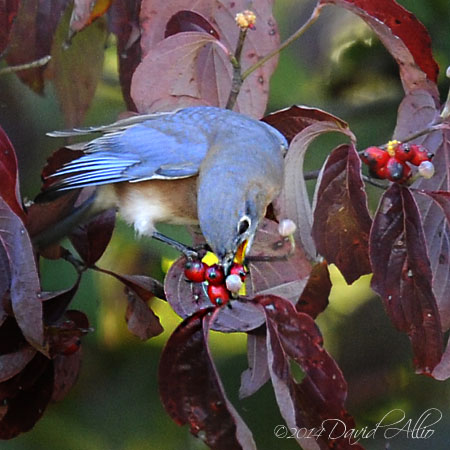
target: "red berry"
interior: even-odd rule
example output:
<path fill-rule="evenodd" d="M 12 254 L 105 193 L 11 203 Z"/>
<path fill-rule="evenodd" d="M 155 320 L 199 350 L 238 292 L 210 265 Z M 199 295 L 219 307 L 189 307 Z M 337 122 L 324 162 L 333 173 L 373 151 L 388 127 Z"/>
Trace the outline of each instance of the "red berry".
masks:
<path fill-rule="evenodd" d="M 224 284 L 219 285 L 209 284 L 207 289 L 208 295 L 212 303 L 217 306 L 222 306 L 226 304 L 230 301 L 230 294 Z"/>
<path fill-rule="evenodd" d="M 395 158 L 399 161 L 410 161 L 414 154 L 415 153 L 413 147 L 406 143 L 400 143 L 394 148 L 395 154 Z"/>
<path fill-rule="evenodd" d="M 219 285 L 224 283 L 225 278 L 225 274 L 223 269 L 220 265 L 216 264 L 214 264 L 206 269 L 205 276 L 206 279 L 210 284 L 215 285 Z"/>
<path fill-rule="evenodd" d="M 413 153 L 411 160 L 410 159 L 411 164 L 418 166 L 423 162 L 426 161 L 431 161 L 434 155 L 426 150 L 423 146 L 419 145 L 411 145 L 411 150 Z"/>
<path fill-rule="evenodd" d="M 247 273 L 243 265 L 242 264 L 234 263 L 233 263 L 230 270 L 230 275 L 233 274 L 238 275 L 241 279 L 244 282 L 247 275 Z"/>
<path fill-rule="evenodd" d="M 386 165 L 386 169 L 387 177 L 390 181 L 402 183 L 410 177 L 411 173 L 411 169 L 406 163 L 399 161 L 394 157 L 391 157 Z"/>
<path fill-rule="evenodd" d="M 361 157 L 364 162 L 369 166 L 371 170 L 376 172 L 377 170 L 386 165 L 389 159 L 389 155 L 388 152 L 378 147 L 373 146 L 368 148 L 362 153 Z"/>
<path fill-rule="evenodd" d="M 68 356 L 78 351 L 81 345 L 81 341 L 80 339 L 76 339 L 75 341 L 65 347 L 62 353 L 67 356 Z"/>
<path fill-rule="evenodd" d="M 191 281 L 199 283 L 205 281 L 205 273 L 207 265 L 201 261 L 188 261 L 185 265 L 184 273 L 187 279 Z"/>

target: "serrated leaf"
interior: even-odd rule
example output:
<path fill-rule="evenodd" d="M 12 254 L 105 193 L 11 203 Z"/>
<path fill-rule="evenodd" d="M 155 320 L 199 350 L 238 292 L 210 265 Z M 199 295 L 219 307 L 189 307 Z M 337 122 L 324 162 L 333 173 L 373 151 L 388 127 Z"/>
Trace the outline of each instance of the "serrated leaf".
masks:
<path fill-rule="evenodd" d="M 431 286 L 432 276 L 421 220 L 417 206 L 408 188 L 393 184 L 382 197 L 375 217 L 370 237 L 370 257 L 373 270 L 372 288 L 381 296 L 388 313 L 396 328 L 407 333 L 411 341 L 416 369 L 420 373 L 430 374 L 441 359 L 443 344 L 439 313 Z"/>
<path fill-rule="evenodd" d="M 315 195 L 314 221 L 312 232 L 318 251 L 330 263 L 335 263 L 349 284 L 350 284 L 362 275 L 371 273 L 368 250 L 368 240 L 372 221 L 369 214 L 366 195 L 361 173 L 361 161 L 353 145 L 343 145 L 338 147 L 330 154 L 325 163 L 318 180 Z"/>
<path fill-rule="evenodd" d="M 209 329 L 208 310 L 201 310 L 183 321 L 176 329 L 167 342 L 161 356 L 159 371 L 159 389 L 162 402 L 168 413 L 178 425 L 189 425 L 192 435 L 200 437 L 212 449 L 218 450 L 225 449 L 240 449 L 247 450 L 256 449 L 251 433 L 236 411 L 226 397 L 223 387 L 208 348 L 208 337 Z"/>

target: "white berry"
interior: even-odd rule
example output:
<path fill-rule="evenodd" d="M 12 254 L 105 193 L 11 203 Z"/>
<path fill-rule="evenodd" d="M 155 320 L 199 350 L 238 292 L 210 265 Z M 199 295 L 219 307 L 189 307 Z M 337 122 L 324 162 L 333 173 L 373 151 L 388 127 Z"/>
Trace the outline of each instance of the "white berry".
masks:
<path fill-rule="evenodd" d="M 292 220 L 288 219 L 284 219 L 279 222 L 278 228 L 278 232 L 282 237 L 286 237 L 291 235 L 295 233 L 296 229 L 296 225 Z"/>
<path fill-rule="evenodd" d="M 430 179 L 434 175 L 435 171 L 435 168 L 432 162 L 428 161 L 424 161 L 419 165 L 418 170 L 419 174 L 426 179 Z"/>
<path fill-rule="evenodd" d="M 235 274 L 232 274 L 226 277 L 226 286 L 229 291 L 233 293 L 238 293 L 242 287 L 243 283 L 239 275 Z"/>

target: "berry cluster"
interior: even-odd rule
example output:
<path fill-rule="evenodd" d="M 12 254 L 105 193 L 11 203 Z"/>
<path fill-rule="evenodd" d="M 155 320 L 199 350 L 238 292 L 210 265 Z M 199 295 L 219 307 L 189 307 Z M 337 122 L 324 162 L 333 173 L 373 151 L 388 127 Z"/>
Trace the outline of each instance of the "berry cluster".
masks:
<path fill-rule="evenodd" d="M 202 261 L 188 261 L 185 266 L 184 274 L 189 281 L 200 283 L 204 282 L 208 282 L 207 291 L 209 298 L 214 305 L 219 306 L 227 304 L 231 299 L 235 293 L 238 293 L 247 275 L 245 268 L 242 264 L 234 263 L 230 270 L 230 274 L 226 277 L 223 269 L 220 265 L 216 264 L 210 266 Z"/>
<path fill-rule="evenodd" d="M 394 140 L 387 144 L 386 149 L 374 146 L 367 148 L 361 155 L 363 162 L 369 166 L 370 175 L 375 178 L 386 179 L 394 182 L 403 183 L 407 181 L 412 175 L 411 167 L 407 163 L 419 167 L 419 171 L 420 175 L 426 178 L 430 178 L 434 173 L 434 167 L 431 162 L 434 155 L 426 150 L 422 145 L 402 143 Z"/>

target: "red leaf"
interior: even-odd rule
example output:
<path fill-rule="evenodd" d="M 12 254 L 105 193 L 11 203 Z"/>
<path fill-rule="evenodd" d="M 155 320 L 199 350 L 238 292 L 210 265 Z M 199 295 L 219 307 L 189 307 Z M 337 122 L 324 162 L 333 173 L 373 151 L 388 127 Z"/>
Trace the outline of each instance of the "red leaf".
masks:
<path fill-rule="evenodd" d="M 81 275 L 80 274 L 72 287 L 66 290 L 62 290 L 54 292 L 44 292 L 40 295 L 43 302 L 44 320 L 45 324 L 52 324 L 59 320 L 66 311 L 70 303 L 78 290 L 81 279 Z"/>
<path fill-rule="evenodd" d="M 193 283 L 186 280 L 184 273 L 184 268 L 186 260 L 183 256 L 173 264 L 166 275 L 164 288 L 167 300 L 175 312 L 181 317 L 186 318 L 200 310 L 213 306 L 206 292 L 206 285 L 202 283 Z M 212 326 L 212 330 L 226 332 L 246 332 L 259 327 L 264 323 L 264 316 L 251 302 L 237 300 L 231 302 L 231 308 L 227 307 L 220 308 Z"/>
<path fill-rule="evenodd" d="M 51 398 L 53 383 L 53 363 L 38 352 L 33 359 L 22 372 L 9 380 L 0 384 L 0 398 L 7 409 L 0 421 L 0 439 L 11 439 L 23 432 L 30 430 L 40 418 Z"/>
<path fill-rule="evenodd" d="M 19 0 L 3 0 L 0 4 L 0 56 L 5 49 L 8 43 L 9 39 L 9 34 L 15 18 L 17 14 L 19 6 Z"/>
<path fill-rule="evenodd" d="M 205 51 L 195 65 L 200 75 L 196 78 L 201 79 L 203 89 L 202 94 L 203 102 L 193 101 L 183 95 L 191 95 L 192 90 L 184 92 L 177 91 L 178 102 L 174 103 L 176 98 L 171 97 L 172 103 L 160 101 L 151 106 L 154 111 L 159 105 L 176 106 L 184 106 L 202 103 L 207 103 L 217 106 L 225 106 L 231 86 L 232 68 L 225 54 Z M 279 36 L 277 26 L 272 14 L 272 2 L 263 1 L 252 4 L 252 9 L 257 17 L 256 29 L 248 32 L 244 45 L 241 63 L 244 71 L 264 56 L 279 47 Z M 240 0 L 226 3 L 216 0 L 201 0 L 194 3 L 192 10 L 201 15 L 214 26 L 220 36 L 222 44 L 228 49 L 235 50 L 239 32 L 238 28 L 235 23 L 235 14 L 248 8 L 248 1 Z M 182 10 L 186 10 L 186 0 L 172 0 L 158 3 L 158 11 L 155 15 L 155 5 L 151 2 L 143 2 L 141 10 L 140 19 L 142 34 L 141 44 L 144 57 L 162 43 L 167 23 L 173 15 Z M 254 117 L 262 117 L 266 108 L 269 89 L 269 80 L 276 67 L 278 58 L 274 57 L 250 75 L 245 81 L 237 101 L 236 110 Z M 167 69 L 161 67 L 150 85 L 150 89 L 157 91 L 166 92 L 164 77 Z M 142 95 L 142 90 L 137 96 Z"/>
<path fill-rule="evenodd" d="M 339 449 L 363 449 L 350 438 L 341 437 L 334 431 L 335 440 L 331 438 L 331 430 L 338 420 L 347 430 L 355 427 L 354 421 L 344 408 L 347 391 L 346 382 L 338 366 L 328 353 L 324 350 L 322 337 L 313 320 L 306 314 L 297 312 L 291 303 L 279 297 L 271 296 L 262 296 L 255 299 L 263 308 L 266 316 L 268 337 L 267 342 L 269 368 L 276 397 L 281 413 L 290 429 L 324 429 L 319 437 L 311 439 L 296 435 L 298 441 L 304 449 L 334 448 Z M 290 362 L 295 362 L 305 374 L 300 383 L 296 381 L 291 373 Z"/>
<path fill-rule="evenodd" d="M 54 381 L 53 390 L 51 400 L 53 402 L 61 401 L 66 396 L 77 380 L 81 366 L 81 350 L 69 355 L 58 355 L 53 359 Z"/>
<path fill-rule="evenodd" d="M 439 314 L 431 286 L 432 276 L 420 216 L 415 202 L 408 188 L 393 184 L 383 196 L 375 217 L 370 237 L 370 256 L 373 269 L 372 287 L 381 297 L 388 313 L 395 326 L 409 335 L 412 344 L 416 369 L 420 373 L 431 374 L 432 370 L 439 362 L 442 356 L 443 338 L 441 331 Z"/>
<path fill-rule="evenodd" d="M 250 275 L 247 284 L 247 292 L 250 297 L 257 295 L 267 295 L 269 294 L 282 296 L 296 303 L 304 288 L 311 269 L 311 265 L 304 252 L 300 246 L 296 246 L 294 253 L 289 255 L 291 249 L 291 245 L 288 238 L 281 237 L 278 232 L 278 224 L 272 220 L 265 219 L 259 227 L 252 247 L 249 256 L 249 263 Z M 254 260 L 261 257 L 279 257 L 279 260 L 265 261 Z"/>
<path fill-rule="evenodd" d="M 132 290 L 128 290 L 128 302 L 126 314 L 126 320 L 129 331 L 142 340 L 146 340 L 152 337 L 157 336 L 163 332 L 164 330 L 160 323 L 159 319 L 145 301 L 134 293 Z"/>
<path fill-rule="evenodd" d="M 439 98 L 436 85 L 438 72 L 438 66 L 432 55 L 430 37 L 425 27 L 419 22 L 415 16 L 393 0 L 379 0 L 375 1 L 361 0 L 320 0 L 319 4 L 323 5 L 330 4 L 335 4 L 351 11 L 363 19 L 373 30 L 398 63 L 400 71 L 400 76 L 406 93 L 419 89 L 428 90 L 434 97 Z"/>
<path fill-rule="evenodd" d="M 8 64 L 13 65 L 17 65 L 32 62 L 50 54 L 54 33 L 66 7 L 69 3 L 69 0 L 27 0 L 20 3 L 19 11 L 11 31 L 10 40 L 6 57 Z M 18 77 L 37 93 L 43 93 L 44 85 L 44 73 L 47 67 L 38 67 L 17 72 Z"/>
<path fill-rule="evenodd" d="M 299 312 L 305 313 L 309 315 L 314 319 L 328 306 L 328 300 L 332 285 L 331 282 L 327 262 L 323 261 L 314 265 L 311 272 L 307 283 L 296 305 L 296 310 Z"/>
<path fill-rule="evenodd" d="M 417 201 L 422 219 L 424 233 L 433 276 L 433 291 L 437 302 L 441 320 L 442 329 L 446 332 L 450 327 L 450 303 L 448 295 L 450 288 L 449 266 L 450 262 L 450 228 L 446 220 L 443 210 L 429 197 L 417 195 Z M 396 139 L 403 140 L 419 130 L 429 128 L 439 122 L 439 110 L 429 93 L 422 91 L 417 91 L 405 97 L 400 106 L 396 129 L 394 135 Z M 433 163 L 436 171 L 434 176 L 430 179 L 420 179 L 413 185 L 420 190 L 431 191 L 450 191 L 450 133 L 446 130 L 439 130 L 420 137 L 412 142 L 426 146 L 428 151 L 434 153 Z"/>
<path fill-rule="evenodd" d="M 75 33 L 80 31 L 95 20 L 105 14 L 111 5 L 112 0 L 75 0 L 70 22 L 70 31 L 69 38 L 71 38 Z"/>
<path fill-rule="evenodd" d="M 214 37 L 202 32 L 185 32 L 173 35 L 156 44 L 145 56 L 133 75 L 131 87 L 131 95 L 140 113 L 146 113 L 164 110 L 169 110 L 182 106 L 207 104 L 219 106 L 225 105 L 231 84 L 231 67 L 228 61 L 228 56 L 222 44 Z M 215 73 L 214 68 L 217 63 L 222 69 L 219 73 Z"/>
<path fill-rule="evenodd" d="M 137 111 L 136 107 L 130 95 L 131 80 L 134 72 L 141 60 L 140 32 L 139 23 L 139 13 L 141 4 L 141 0 L 117 0 L 113 2 L 110 11 L 110 27 L 117 38 L 117 49 L 119 65 L 119 78 L 123 96 L 129 111 Z"/>
<path fill-rule="evenodd" d="M 247 334 L 247 355 L 249 367 L 241 374 L 241 385 L 239 391 L 239 396 L 241 400 L 252 395 L 258 390 L 270 379 L 270 375 L 267 360 L 267 352 L 265 328 L 262 327 Z"/>
<path fill-rule="evenodd" d="M 26 345 L 16 352 L 4 354 L 0 355 L 0 383 L 5 381 L 11 378 L 23 370 L 28 363 L 32 360 L 36 353 L 36 351 L 33 347 Z"/>
<path fill-rule="evenodd" d="M 209 321 L 207 317 L 208 310 L 202 310 L 181 322 L 167 342 L 161 356 L 159 371 L 159 389 L 162 402 L 167 412 L 177 424 L 182 425 L 189 424 L 192 435 L 200 437 L 210 448 L 215 450 L 236 449 L 250 450 L 256 448 L 250 431 L 228 400 L 208 348 Z"/>
<path fill-rule="evenodd" d="M 14 149 L 4 130 L 0 126 L 0 194 L 4 201 L 8 204 L 12 211 L 24 221 L 25 216 L 22 208 L 19 193 L 18 176 L 17 161 Z"/>
<path fill-rule="evenodd" d="M 330 122 L 330 127 L 329 131 L 339 131 L 341 130 L 346 133 L 350 133 L 347 123 L 341 119 L 321 109 L 295 105 L 290 107 L 274 112 L 261 119 L 263 121 L 271 125 L 280 131 L 290 143 L 294 138 L 295 136 L 306 128 L 318 122 Z"/>
<path fill-rule="evenodd" d="M 97 267 L 96 270 L 114 277 L 123 283 L 128 288 L 132 290 L 143 300 L 147 302 L 151 297 L 155 296 L 162 299 L 165 299 L 165 295 L 163 286 L 159 281 L 147 276 L 141 275 L 127 275 L 121 274 Z"/>
<path fill-rule="evenodd" d="M 86 224 L 84 224 L 76 228 L 69 236 L 71 242 L 87 266 L 93 266 L 100 258 L 103 254 L 111 239 L 115 224 L 115 216 L 116 214 L 114 208 L 97 215 Z"/>
<path fill-rule="evenodd" d="M 317 258 L 317 251 L 311 235 L 312 219 L 311 205 L 303 176 L 303 163 L 306 151 L 313 140 L 324 133 L 333 132 L 338 132 L 348 136 L 354 143 L 356 139 L 345 122 L 332 115 L 321 110 L 304 107 L 294 107 L 268 115 L 264 120 L 278 129 L 292 139 L 288 152 L 285 158 L 285 178 L 283 190 L 275 203 L 276 216 L 280 219 L 291 219 L 298 225 L 295 234 L 296 243 L 301 245 L 312 261 Z"/>
<path fill-rule="evenodd" d="M 167 23 L 164 38 L 182 32 L 187 32 L 191 31 L 198 32 L 205 32 L 210 35 L 215 37 L 217 39 L 221 39 L 218 33 L 212 25 L 204 16 L 192 11 L 182 10 L 184 11 L 179 11 L 171 17 Z"/>
<path fill-rule="evenodd" d="M 314 211 L 314 221 L 312 233 L 319 252 L 330 263 L 335 263 L 349 284 L 365 274 L 371 273 L 368 251 L 368 239 L 372 221 L 368 211 L 367 200 L 361 175 L 361 161 L 353 145 L 342 145 L 334 150 L 327 159 L 318 181 L 318 187 L 316 187 L 316 203 Z"/>
<path fill-rule="evenodd" d="M 43 350 L 44 337 L 43 332 L 43 314 L 42 303 L 40 299 L 40 284 L 35 263 L 31 242 L 24 225 L 18 216 L 14 214 L 5 202 L 0 197 L 0 240 L 6 252 L 9 262 L 11 277 L 11 284 L 10 288 L 12 309 L 18 324 L 24 336 L 30 344 L 39 350 Z"/>

